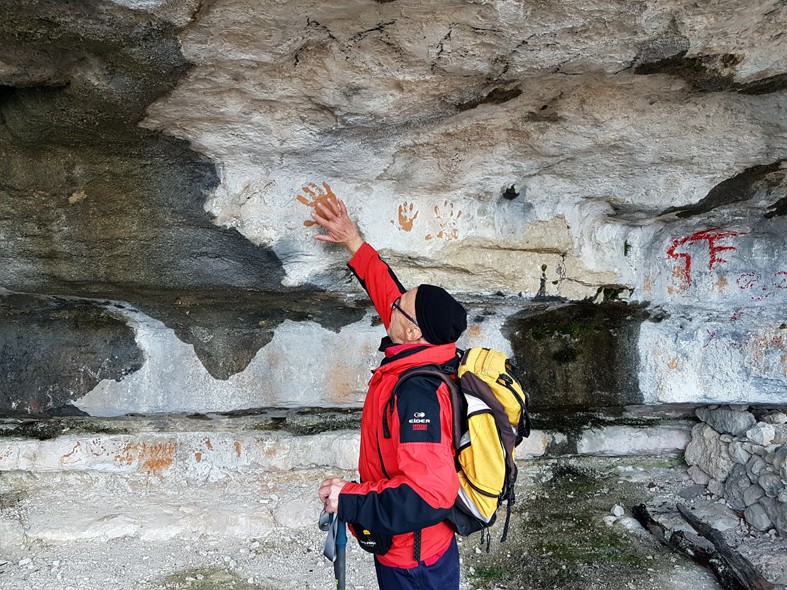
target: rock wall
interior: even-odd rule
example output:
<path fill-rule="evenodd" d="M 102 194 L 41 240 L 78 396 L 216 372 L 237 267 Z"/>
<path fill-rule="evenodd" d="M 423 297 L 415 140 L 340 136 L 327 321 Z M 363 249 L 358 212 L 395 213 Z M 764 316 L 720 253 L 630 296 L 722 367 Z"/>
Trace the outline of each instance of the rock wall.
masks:
<path fill-rule="evenodd" d="M 693 427 L 691 441 L 686 449 L 685 458 L 689 466 L 689 473 L 697 484 L 707 486 L 708 492 L 721 499 L 732 509 L 742 514 L 747 523 L 759 531 L 775 530 L 782 536 L 787 535 L 787 415 L 783 412 L 758 412 L 760 420 L 745 408 L 714 407 L 697 409 L 697 415 L 702 422 Z"/>
<path fill-rule="evenodd" d="M 330 191 L 345 199 L 361 230 L 410 286 L 429 281 L 455 291 L 471 310 L 470 328 L 460 345 L 493 345 L 514 357 L 539 409 L 696 402 L 784 404 L 787 400 L 787 166 L 786 6 L 777 0 L 701 3 L 668 0 L 621 3 L 585 0 L 527 3 L 512 0 L 417 2 L 280 1 L 261 5 L 244 0 L 86 0 L 78 4 L 34 0 L 0 8 L 0 413 L 87 413 L 101 416 L 143 412 L 220 411 L 276 406 L 359 406 L 382 329 L 345 267 L 344 252 L 313 241 L 307 215 Z"/>

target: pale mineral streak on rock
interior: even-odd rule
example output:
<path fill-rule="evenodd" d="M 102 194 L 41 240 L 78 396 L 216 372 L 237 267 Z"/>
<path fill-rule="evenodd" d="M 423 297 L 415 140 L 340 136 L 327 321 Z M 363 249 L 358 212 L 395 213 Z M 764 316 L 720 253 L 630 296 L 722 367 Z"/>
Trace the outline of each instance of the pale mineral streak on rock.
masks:
<path fill-rule="evenodd" d="M 245 408 L 311 406 L 355 406 L 361 403 L 364 384 L 371 366 L 369 357 L 353 354 L 339 343 L 347 336 L 323 328 L 316 323 L 284 321 L 276 330 L 272 341 L 260 350 L 246 369 L 224 380 L 212 377 L 194 353 L 193 347 L 179 340 L 174 333 L 160 322 L 138 311 L 123 310 L 129 324 L 134 328 L 137 344 L 144 353 L 145 363 L 140 369 L 120 380 L 103 380 L 75 404 L 82 410 L 94 416 L 109 416 L 140 412 L 185 412 L 226 411 Z M 371 345 L 379 339 L 367 318 L 357 326 L 344 328 Z"/>
<path fill-rule="evenodd" d="M 717 311 L 674 308 L 672 316 L 659 322 L 643 322 L 639 347 L 641 358 L 640 383 L 646 400 L 665 402 L 678 402 L 692 400 L 702 400 L 707 403 L 779 403 L 784 389 L 783 375 L 778 362 L 782 348 L 764 348 L 748 345 L 753 340 L 759 340 L 762 326 L 778 325 L 778 312 L 768 307 L 750 308 L 735 321 L 729 321 L 729 312 L 722 309 Z"/>
<path fill-rule="evenodd" d="M 689 428 L 678 426 L 662 426 L 638 429 L 630 427 L 616 427 L 612 427 L 586 430 L 582 435 L 577 445 L 577 452 L 582 454 L 606 456 L 643 455 L 656 455 L 683 452 L 691 437 Z"/>
<path fill-rule="evenodd" d="M 137 310 L 125 308 L 113 310 L 114 316 L 123 319 L 133 331 L 144 361 L 139 369 L 118 379 L 103 379 L 74 404 L 80 410 L 94 416 L 118 416 L 131 413 L 204 412 L 270 407 L 361 407 L 369 372 L 376 365 L 379 340 L 385 333 L 380 326 L 374 326 L 369 312 L 361 320 L 336 331 L 329 330 L 313 322 L 297 322 L 286 320 L 277 327 L 270 342 L 258 352 L 244 370 L 225 379 L 214 378 L 197 356 L 192 345 L 184 343 L 163 323 Z M 493 346 L 511 356 L 511 344 L 504 335 L 505 319 L 516 310 L 514 302 L 498 306 L 493 313 L 471 305 L 469 327 L 460 344 L 465 347 L 477 345 Z M 348 338 L 353 338 L 354 348 L 343 345 Z"/>

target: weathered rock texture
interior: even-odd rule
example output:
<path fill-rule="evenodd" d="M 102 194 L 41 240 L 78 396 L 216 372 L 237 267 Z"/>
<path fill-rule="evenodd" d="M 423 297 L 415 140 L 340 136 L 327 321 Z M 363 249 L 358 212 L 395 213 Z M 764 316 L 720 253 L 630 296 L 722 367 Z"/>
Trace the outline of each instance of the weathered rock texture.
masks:
<path fill-rule="evenodd" d="M 345 199 L 360 228 L 410 287 L 428 281 L 447 286 L 467 302 L 473 322 L 461 345 L 493 345 L 514 356 L 541 407 L 694 402 L 784 403 L 787 398 L 787 218 L 787 6 L 778 0 L 700 3 L 672 0 L 621 3 L 587 0 L 527 3 L 513 0 L 420 2 L 191 0 L 37 0 L 0 4 L 0 272 L 1 412 L 62 412 L 114 415 L 131 412 L 218 411 L 273 405 L 359 405 L 381 330 L 344 266 L 345 253 L 310 239 L 316 229 L 303 226 L 313 205 L 331 191 Z M 19 385 L 19 359 L 27 359 L 24 371 L 48 376 Z M 41 335 L 51 331 L 54 353 L 39 354 Z"/>
<path fill-rule="evenodd" d="M 693 476 L 697 482 L 707 486 L 710 492 L 721 498 L 733 509 L 743 514 L 749 525 L 760 531 L 776 530 L 782 536 L 787 535 L 787 415 L 783 412 L 766 412 L 758 422 L 752 414 L 744 409 L 718 408 L 696 412 L 703 422 L 694 427 L 691 441 L 687 446 L 685 456 L 687 463 L 695 469 Z M 732 423 L 739 424 L 745 421 L 751 423 L 751 428 L 732 437 L 725 426 Z"/>

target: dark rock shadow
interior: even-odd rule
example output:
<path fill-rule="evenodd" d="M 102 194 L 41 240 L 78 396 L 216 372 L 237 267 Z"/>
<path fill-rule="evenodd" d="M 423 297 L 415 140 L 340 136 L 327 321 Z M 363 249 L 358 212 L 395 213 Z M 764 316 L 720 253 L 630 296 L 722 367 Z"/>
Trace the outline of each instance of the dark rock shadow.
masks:
<path fill-rule="evenodd" d="M 215 164 L 184 141 L 138 127 L 148 105 L 174 88 L 191 67 L 181 53 L 175 27 L 141 11 L 133 11 L 106 0 L 63 2 L 59 0 L 32 0 L 18 3 L 0 3 L 0 60 L 5 64 L 0 81 L 0 285 L 14 292 L 124 301 L 167 324 L 185 342 L 193 344 L 198 357 L 214 377 L 224 379 L 244 368 L 284 319 L 312 318 L 333 329 L 361 318 L 364 311 L 350 309 L 315 289 L 285 289 L 281 284 L 285 271 L 272 249 L 255 245 L 236 231 L 216 226 L 204 210 L 205 199 L 220 183 Z M 80 354 L 122 359 L 107 375 L 113 378 L 140 365 L 127 329 L 119 325 L 110 338 L 93 337 L 102 331 L 93 324 L 83 344 L 94 349 Z M 73 380 L 64 372 L 59 380 L 59 391 L 42 384 L 28 394 L 28 406 L 55 408 L 66 398 L 75 400 L 96 385 L 91 379 Z M 8 308 L 21 300 L 5 298 L 5 331 L 0 338 L 6 345 L 20 333 L 38 328 L 36 317 L 46 315 L 54 300 L 32 313 L 27 302 L 11 322 Z M 53 374 L 45 357 L 36 353 L 42 334 L 15 343 L 13 353 L 26 355 L 29 371 Z M 75 321 L 57 326 L 52 344 L 67 346 L 66 325 L 77 339 L 86 322 Z M 106 322 L 98 304 L 89 324 Z M 88 308 L 77 306 L 70 312 L 79 315 Z M 315 311 L 317 300 L 330 310 Z M 31 318 L 21 329 L 23 317 Z"/>
<path fill-rule="evenodd" d="M 530 397 L 531 407 L 536 412 L 589 410 L 594 408 L 619 407 L 643 402 L 638 378 L 639 364 L 638 342 L 640 327 L 651 315 L 646 306 L 615 302 L 599 304 L 581 302 L 572 304 L 555 305 L 541 311 L 529 310 L 512 316 L 506 321 L 504 332 L 510 340 L 513 351 L 512 359 L 518 370 L 523 387 Z"/>

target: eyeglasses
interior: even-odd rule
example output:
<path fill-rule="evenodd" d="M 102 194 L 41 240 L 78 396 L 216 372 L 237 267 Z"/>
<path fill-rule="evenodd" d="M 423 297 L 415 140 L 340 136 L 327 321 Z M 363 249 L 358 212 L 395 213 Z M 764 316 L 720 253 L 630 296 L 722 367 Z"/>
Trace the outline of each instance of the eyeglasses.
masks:
<path fill-rule="evenodd" d="M 403 315 L 410 321 L 418 327 L 418 322 L 412 317 L 403 310 L 399 304 L 401 297 L 393 301 L 391 308 L 392 310 L 395 309 L 399 311 Z"/>

